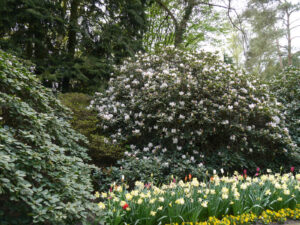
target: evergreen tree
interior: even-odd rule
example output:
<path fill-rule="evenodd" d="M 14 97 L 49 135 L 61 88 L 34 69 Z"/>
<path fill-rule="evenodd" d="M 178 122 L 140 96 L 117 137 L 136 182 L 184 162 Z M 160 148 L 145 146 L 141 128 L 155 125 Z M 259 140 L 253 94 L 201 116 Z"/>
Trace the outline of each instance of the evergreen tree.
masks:
<path fill-rule="evenodd" d="M 142 37 L 147 28 L 145 11 L 150 2 L 147 0 L 123 0 L 119 1 L 107 0 L 95 0 L 91 1 L 83 0 L 58 0 L 54 1 L 48 0 L 12 0 L 10 1 L 0 0 L 0 48 L 12 52 L 25 59 L 31 60 L 36 66 L 35 71 L 43 81 L 46 86 L 50 86 L 52 81 L 56 81 L 63 92 L 75 90 L 84 91 L 92 91 L 106 82 L 112 70 L 112 65 L 121 62 L 123 58 L 129 56 L 142 49 Z"/>

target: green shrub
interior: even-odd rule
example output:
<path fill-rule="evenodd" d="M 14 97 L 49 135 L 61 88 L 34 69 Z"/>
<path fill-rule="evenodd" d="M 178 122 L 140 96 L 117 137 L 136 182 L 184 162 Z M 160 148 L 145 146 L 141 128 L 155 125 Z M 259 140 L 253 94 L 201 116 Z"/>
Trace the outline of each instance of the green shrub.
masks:
<path fill-rule="evenodd" d="M 2 225 L 36 224 L 74 224 L 84 221 L 88 215 L 96 210 L 96 205 L 90 202 L 94 199 L 92 194 L 93 190 L 90 176 L 92 167 L 87 164 L 89 158 L 83 145 L 87 143 L 86 138 L 73 130 L 67 121 L 69 112 L 53 95 L 50 90 L 44 88 L 32 73 L 27 70 L 18 59 L 0 50 L 0 220 Z"/>
<path fill-rule="evenodd" d="M 288 67 L 281 73 L 276 75 L 272 81 L 271 84 L 272 91 L 274 92 L 279 101 L 286 106 L 286 107 L 283 113 L 286 115 L 289 131 L 293 139 L 297 144 L 300 150 L 300 69 L 293 67 Z"/>
<path fill-rule="evenodd" d="M 98 111 L 100 121 L 99 125 L 107 135 L 111 137 L 113 144 L 125 141 L 131 146 L 131 150 L 127 153 L 128 157 L 137 160 L 144 158 L 154 158 L 162 163 L 171 161 L 168 166 L 182 162 L 187 165 L 211 167 L 217 169 L 223 168 L 227 171 L 240 170 L 244 168 L 255 171 L 256 167 L 265 168 L 275 168 L 279 169 L 281 165 L 290 164 L 295 148 L 287 129 L 284 115 L 281 114 L 281 109 L 285 107 L 269 94 L 267 87 L 254 80 L 250 81 L 245 74 L 222 62 L 214 55 L 206 53 L 185 52 L 168 48 L 153 55 L 145 54 L 139 54 L 136 58 L 128 59 L 109 82 L 109 88 L 103 93 L 96 93 L 95 98 L 91 103 L 91 107 Z"/>
<path fill-rule="evenodd" d="M 106 191 L 110 188 L 112 183 L 121 184 L 122 182 L 122 176 L 130 187 L 133 187 L 136 181 L 141 181 L 145 183 L 151 183 L 155 185 L 160 185 L 164 183 L 168 183 L 174 179 L 177 180 L 183 179 L 190 174 L 199 179 L 203 180 L 206 176 L 204 167 L 199 168 L 192 164 L 180 161 L 181 160 L 170 162 L 173 164 L 169 166 L 169 165 L 160 161 L 155 158 L 150 158 L 137 160 L 133 158 L 128 158 L 119 160 L 115 166 L 101 169 L 94 174 L 95 181 L 97 182 L 100 191 Z"/>
<path fill-rule="evenodd" d="M 122 157 L 124 152 L 120 145 L 117 145 L 106 143 L 106 137 L 102 136 L 99 132 L 100 129 L 97 126 L 98 121 L 96 112 L 88 109 L 91 100 L 91 96 L 81 93 L 68 93 L 64 94 L 59 94 L 59 100 L 73 112 L 72 118 L 70 122 L 73 128 L 80 133 L 86 136 L 89 140 L 88 149 L 89 149 L 88 154 L 92 159 L 94 164 L 98 166 L 106 166 L 116 163 L 114 162 Z"/>

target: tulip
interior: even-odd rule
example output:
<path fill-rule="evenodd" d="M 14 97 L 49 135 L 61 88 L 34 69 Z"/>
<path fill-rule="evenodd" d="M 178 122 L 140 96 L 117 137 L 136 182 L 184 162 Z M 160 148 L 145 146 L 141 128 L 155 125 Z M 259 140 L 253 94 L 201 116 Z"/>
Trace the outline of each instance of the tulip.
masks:
<path fill-rule="evenodd" d="M 129 206 L 126 202 L 122 207 L 125 211 L 126 209 L 126 208 L 130 207 Z"/>
<path fill-rule="evenodd" d="M 291 172 L 293 173 L 295 169 L 294 165 L 292 168 L 291 166 Z"/>

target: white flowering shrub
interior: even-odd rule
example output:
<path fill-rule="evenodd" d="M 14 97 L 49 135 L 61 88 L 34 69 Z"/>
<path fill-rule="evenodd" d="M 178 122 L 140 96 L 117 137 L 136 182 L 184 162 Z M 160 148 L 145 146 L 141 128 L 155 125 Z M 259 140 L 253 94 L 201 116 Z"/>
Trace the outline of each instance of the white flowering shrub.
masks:
<path fill-rule="evenodd" d="M 286 106 L 284 109 L 284 113 L 286 116 L 289 130 L 293 140 L 297 143 L 299 149 L 300 147 L 300 69 L 293 67 L 287 67 L 282 73 L 278 74 L 272 79 L 271 84 L 272 91 L 274 92 L 279 101 Z"/>
<path fill-rule="evenodd" d="M 288 157 L 293 152 L 294 146 L 285 123 L 285 118 L 280 113 L 281 104 L 276 99 L 269 96 L 266 86 L 258 84 L 255 80 L 249 81 L 244 73 L 237 71 L 231 66 L 219 61 L 215 55 L 208 53 L 189 53 L 167 47 L 154 55 L 144 54 L 137 55 L 120 66 L 109 83 L 109 89 L 102 93 L 96 93 L 95 98 L 90 104 L 98 111 L 100 125 L 111 138 L 114 143 L 125 142 L 131 145 L 131 149 L 126 155 L 137 159 L 155 157 L 163 167 L 173 167 L 179 160 L 199 167 L 203 165 L 230 170 L 244 168 L 277 166 L 283 163 L 288 163 Z"/>

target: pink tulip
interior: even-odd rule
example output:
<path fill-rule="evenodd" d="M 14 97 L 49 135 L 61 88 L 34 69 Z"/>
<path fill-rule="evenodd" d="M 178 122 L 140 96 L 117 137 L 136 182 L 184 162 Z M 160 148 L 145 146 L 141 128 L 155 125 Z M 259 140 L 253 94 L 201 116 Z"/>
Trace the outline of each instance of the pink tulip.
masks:
<path fill-rule="evenodd" d="M 247 174 L 247 170 L 245 168 L 243 172 L 244 172 L 244 176 L 245 175 Z"/>
<path fill-rule="evenodd" d="M 291 167 L 291 172 L 293 173 L 295 169 L 295 167 Z"/>
<path fill-rule="evenodd" d="M 255 176 L 259 176 L 259 173 L 256 173 Z"/>
<path fill-rule="evenodd" d="M 260 170 L 260 168 L 258 166 L 256 170 L 258 173 Z"/>

